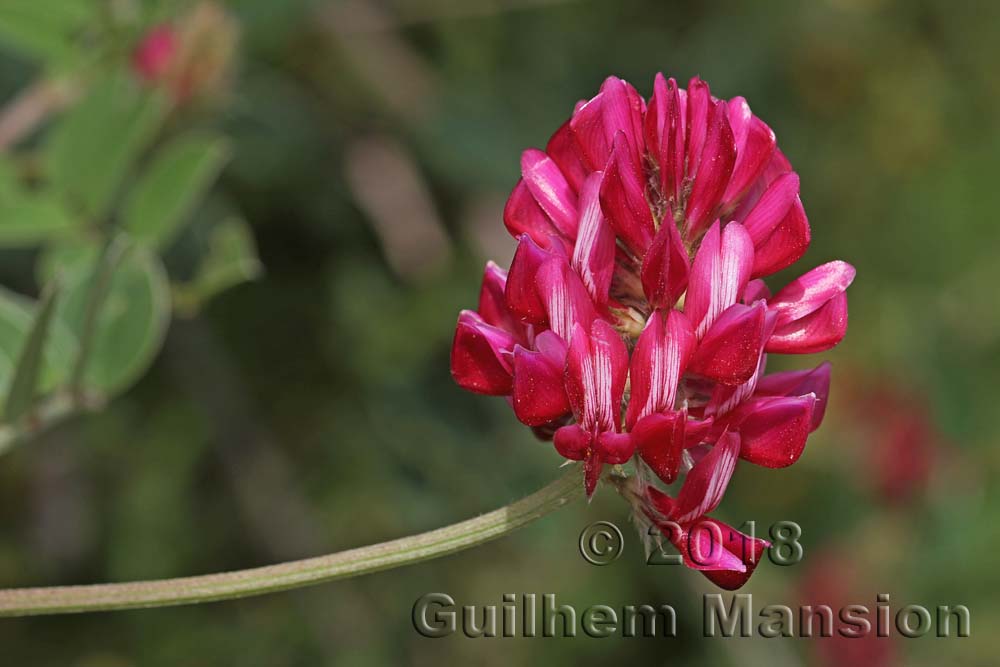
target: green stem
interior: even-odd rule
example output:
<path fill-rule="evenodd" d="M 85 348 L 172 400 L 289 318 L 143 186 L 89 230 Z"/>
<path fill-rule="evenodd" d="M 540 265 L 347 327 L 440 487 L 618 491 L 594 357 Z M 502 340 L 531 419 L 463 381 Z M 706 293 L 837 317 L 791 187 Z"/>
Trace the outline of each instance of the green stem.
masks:
<path fill-rule="evenodd" d="M 0 616 L 19 616 L 70 613 L 179 605 L 243 597 L 290 589 L 347 578 L 440 557 L 499 538 L 563 506 L 582 495 L 583 486 L 579 466 L 575 465 L 561 477 L 535 493 L 509 505 L 475 518 L 417 535 L 323 556 L 239 571 L 173 579 L 127 583 L 0 590 Z"/>

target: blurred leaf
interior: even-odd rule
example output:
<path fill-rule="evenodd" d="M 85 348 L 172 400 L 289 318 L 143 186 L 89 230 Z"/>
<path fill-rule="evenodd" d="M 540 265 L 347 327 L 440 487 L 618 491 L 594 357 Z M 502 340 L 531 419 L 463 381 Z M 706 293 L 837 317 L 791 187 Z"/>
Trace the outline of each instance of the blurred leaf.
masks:
<path fill-rule="evenodd" d="M 30 299 L 0 288 L 0 385 L 6 393 L 6 387 L 11 380 L 18 360 L 22 353 L 25 343 L 33 324 L 37 319 L 34 313 L 34 305 Z M 71 332 L 62 323 L 52 322 L 46 342 L 44 358 L 45 362 L 38 389 L 43 392 L 49 391 L 65 380 L 76 350 L 76 342 Z"/>
<path fill-rule="evenodd" d="M 166 273 L 158 257 L 146 248 L 136 245 L 128 248 L 114 264 L 94 318 L 92 334 L 87 345 L 85 365 L 82 369 L 81 388 L 111 393 L 123 390 L 139 378 L 149 366 L 161 347 L 170 318 L 170 297 Z M 66 271 L 66 294 L 59 306 L 60 318 L 81 338 L 87 329 L 88 314 L 94 293 L 95 282 L 103 279 L 101 270 L 95 271 L 91 262 L 84 263 L 87 257 L 81 255 Z"/>
<path fill-rule="evenodd" d="M 97 4 L 83 0 L 9 0 L 0 4 L 0 40 L 27 56 L 48 61 L 66 61 L 72 57 L 76 48 L 75 39 L 86 25 L 96 14 Z"/>
<path fill-rule="evenodd" d="M 169 244 L 191 210 L 216 177 L 230 154 L 226 138 L 213 134 L 198 133 L 179 137 L 163 148 L 132 190 L 125 204 L 123 225 L 135 239 L 160 247 Z"/>
<path fill-rule="evenodd" d="M 45 291 L 39 303 L 30 329 L 23 343 L 4 404 L 3 419 L 8 422 L 14 422 L 27 413 L 35 403 L 44 362 L 45 345 L 48 339 L 54 309 L 58 296 L 58 283 L 53 282 Z"/>
<path fill-rule="evenodd" d="M 251 231 L 246 222 L 238 218 L 228 218 L 219 224 L 212 230 L 208 242 L 209 248 L 199 267 L 197 274 L 191 282 L 178 286 L 175 290 L 178 309 L 190 313 L 195 311 L 204 303 L 216 295 L 238 284 L 256 279 L 262 270 Z"/>
<path fill-rule="evenodd" d="M 0 161 L 0 246 L 18 246 L 33 245 L 67 235 L 75 228 L 75 221 L 70 217 L 51 192 L 29 192 L 24 190 L 18 181 L 9 162 Z"/>
<path fill-rule="evenodd" d="M 133 162 L 154 137 L 168 109 L 165 97 L 154 91 L 144 90 L 126 76 L 112 76 L 95 84 L 85 99 L 58 123 L 45 149 L 45 156 L 52 184 L 74 210 L 78 210 L 92 222 L 100 219 L 105 213 Z"/>
<path fill-rule="evenodd" d="M 15 202 L 7 202 L 0 204 L 0 246 L 30 246 L 68 235 L 75 229 L 75 222 L 66 212 L 59 202 L 45 197 L 31 196 Z"/>
<path fill-rule="evenodd" d="M 100 248 L 96 243 L 84 240 L 73 242 L 64 242 L 48 244 L 43 249 L 36 262 L 35 278 L 38 284 L 49 284 L 57 275 L 73 270 L 81 270 L 85 267 L 92 266 L 100 254 Z"/>
<path fill-rule="evenodd" d="M 86 300 L 77 330 L 79 345 L 78 353 L 70 379 L 71 388 L 77 393 L 85 387 L 85 375 L 90 359 L 99 319 L 110 291 L 113 277 L 125 252 L 131 244 L 123 235 L 116 235 L 107 239 L 96 260 L 87 272 L 87 281 Z"/>

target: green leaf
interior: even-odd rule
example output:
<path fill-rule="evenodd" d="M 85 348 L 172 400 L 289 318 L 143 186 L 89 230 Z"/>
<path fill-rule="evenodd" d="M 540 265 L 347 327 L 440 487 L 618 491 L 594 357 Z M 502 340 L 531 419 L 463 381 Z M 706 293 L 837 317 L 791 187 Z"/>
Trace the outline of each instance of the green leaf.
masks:
<path fill-rule="evenodd" d="M 76 228 L 76 221 L 71 218 L 59 202 L 51 198 L 32 196 L 16 202 L 0 204 L 0 246 L 13 247 L 31 246 L 71 235 Z"/>
<path fill-rule="evenodd" d="M 18 360 L 21 355 L 33 323 L 36 319 L 34 302 L 27 298 L 0 287 L 0 385 L 5 395 L 12 380 Z M 60 322 L 52 322 L 45 346 L 44 365 L 38 385 L 39 391 L 43 393 L 50 391 L 64 382 L 72 365 L 72 359 L 76 356 L 77 343 L 71 331 Z"/>
<path fill-rule="evenodd" d="M 178 286 L 175 291 L 178 309 L 189 313 L 195 311 L 205 302 L 214 296 L 238 284 L 256 279 L 262 270 L 251 231 L 246 222 L 238 218 L 229 218 L 214 227 L 208 241 L 208 251 L 200 265 L 196 276 L 191 282 Z"/>
<path fill-rule="evenodd" d="M 27 191 L 19 183 L 11 165 L 6 161 L 0 159 L 0 246 L 9 247 L 30 246 L 68 236 L 76 229 L 76 222 L 68 214 L 51 191 Z"/>
<path fill-rule="evenodd" d="M 81 352 L 87 356 L 77 367 L 80 373 L 78 389 L 114 393 L 126 389 L 145 372 L 161 348 L 170 319 L 171 306 L 168 280 L 162 264 L 156 254 L 139 245 L 131 245 L 112 266 L 106 285 L 97 284 L 104 279 L 101 269 L 95 272 L 91 253 L 82 253 L 80 258 L 92 260 L 83 265 L 79 260 L 67 268 L 65 296 L 60 302 L 59 313 L 61 319 L 79 337 L 87 336 L 86 350 L 81 341 Z M 92 318 L 91 307 L 95 288 L 107 288 Z"/>
<path fill-rule="evenodd" d="M 220 135 L 198 133 L 180 137 L 163 148 L 132 190 L 126 202 L 124 212 L 124 228 L 132 237 L 159 247 L 166 246 L 171 242 L 193 208 L 215 179 L 230 153 L 227 140 Z"/>
<path fill-rule="evenodd" d="M 95 84 L 82 102 L 60 120 L 45 148 L 45 159 L 51 184 L 63 197 L 69 206 L 91 222 L 100 221 L 120 188 L 129 169 L 144 148 L 152 141 L 169 108 L 162 94 L 141 88 L 127 76 L 112 76 Z"/>
<path fill-rule="evenodd" d="M 68 61 L 77 50 L 77 39 L 87 24 L 97 17 L 98 4 L 82 0 L 8 0 L 0 4 L 0 41 L 27 56 L 45 61 Z"/>
<path fill-rule="evenodd" d="M 52 283 L 44 293 L 38 306 L 30 329 L 25 337 L 4 404 L 3 417 L 6 422 L 15 422 L 30 411 L 36 400 L 44 364 L 45 348 L 50 332 L 52 319 L 58 294 L 58 283 Z"/>
<path fill-rule="evenodd" d="M 80 323 L 76 330 L 79 341 L 79 349 L 70 380 L 71 388 L 78 393 L 84 388 L 84 380 L 98 326 L 98 322 L 111 286 L 113 276 L 125 251 L 129 246 L 129 242 L 124 236 L 116 235 L 106 241 L 100 253 L 87 274 L 86 300 L 83 307 Z"/>
<path fill-rule="evenodd" d="M 61 274 L 68 274 L 74 271 L 86 270 L 98 260 L 101 250 L 95 242 L 86 240 L 79 240 L 75 242 L 62 242 L 45 245 L 36 262 L 35 273 L 36 281 L 40 284 L 48 284 Z"/>

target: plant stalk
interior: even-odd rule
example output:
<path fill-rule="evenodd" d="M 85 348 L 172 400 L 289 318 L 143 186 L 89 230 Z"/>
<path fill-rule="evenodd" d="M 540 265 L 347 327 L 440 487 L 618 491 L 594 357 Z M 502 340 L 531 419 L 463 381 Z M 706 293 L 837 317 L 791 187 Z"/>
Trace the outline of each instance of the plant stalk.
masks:
<path fill-rule="evenodd" d="M 516 502 L 478 517 L 427 532 L 382 543 L 302 560 L 231 572 L 162 580 L 90 585 L 12 589 L 0 590 L 0 616 L 46 615 L 182 605 L 244 597 L 296 588 L 343 579 L 432 559 L 482 544 L 505 535 L 548 514 L 582 496 L 583 487 L 579 465 L 574 465 L 559 478 L 540 490 Z"/>

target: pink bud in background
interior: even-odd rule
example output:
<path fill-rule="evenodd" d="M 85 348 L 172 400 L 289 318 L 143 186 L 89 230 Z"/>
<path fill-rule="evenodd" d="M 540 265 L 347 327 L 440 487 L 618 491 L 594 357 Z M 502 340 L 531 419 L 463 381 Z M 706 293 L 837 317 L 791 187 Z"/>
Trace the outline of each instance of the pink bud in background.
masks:
<path fill-rule="evenodd" d="M 177 52 L 178 42 L 176 33 L 173 27 L 167 24 L 162 24 L 152 28 L 145 34 L 132 53 L 132 69 L 145 82 L 154 83 L 161 81 L 167 74 Z"/>
<path fill-rule="evenodd" d="M 164 90 L 176 104 L 186 104 L 198 100 L 216 99 L 226 94 L 239 38 L 239 24 L 220 3 L 209 0 L 203 0 L 194 4 L 184 13 L 172 18 L 170 23 L 163 23 L 151 28 L 140 38 L 131 55 L 132 70 L 139 80 Z"/>

